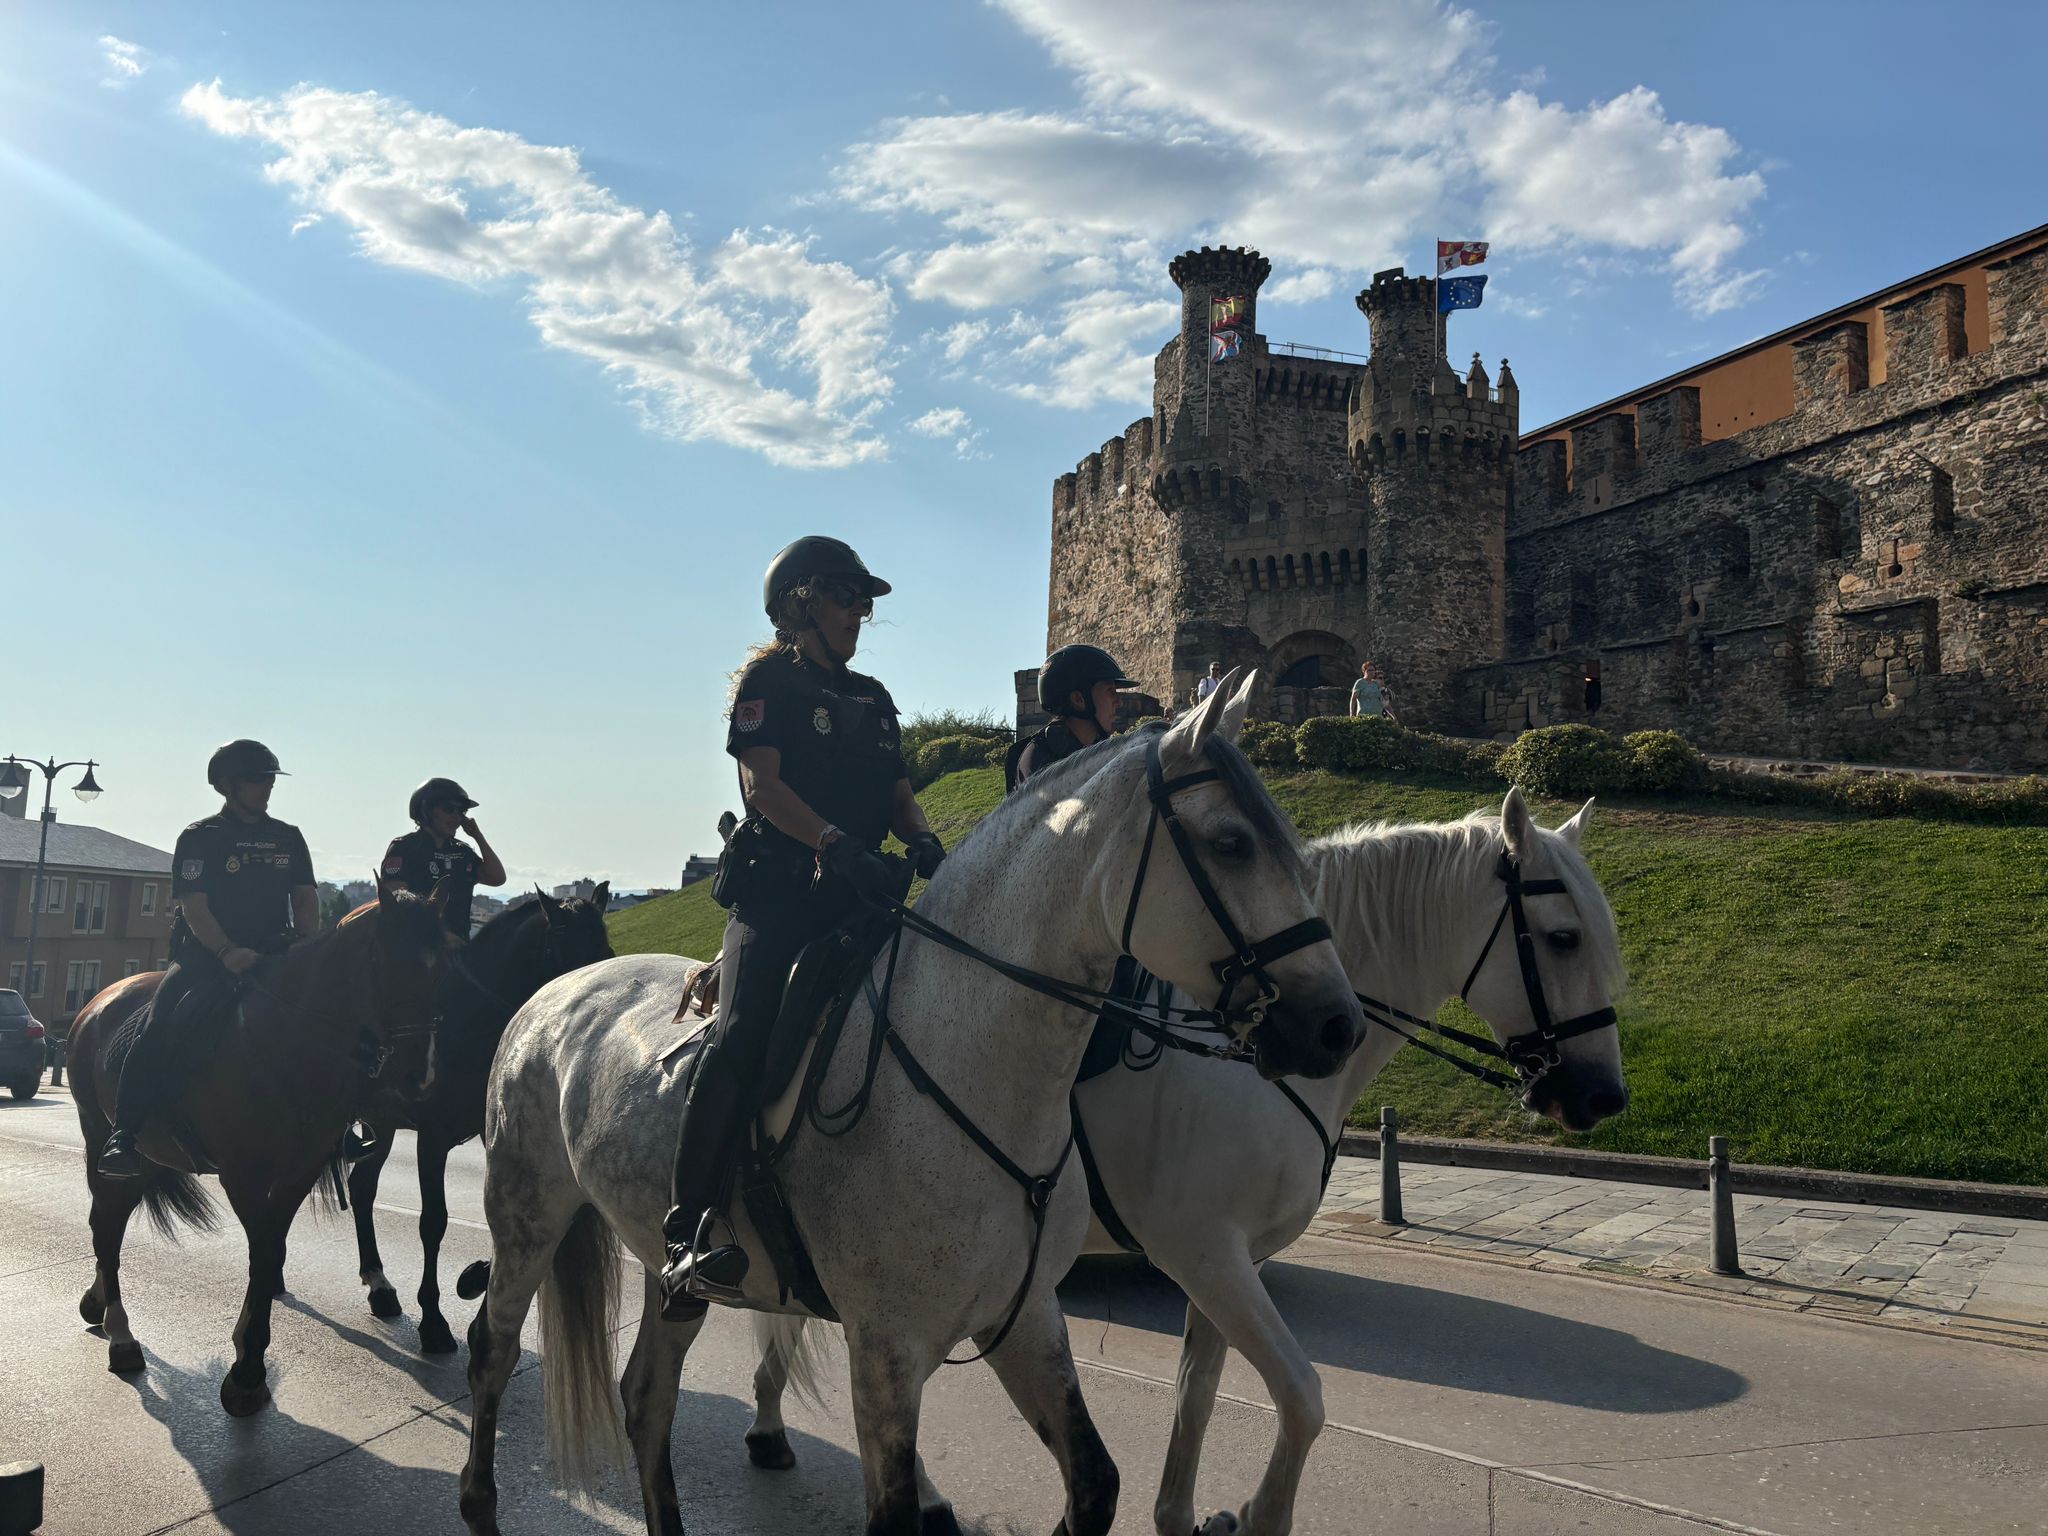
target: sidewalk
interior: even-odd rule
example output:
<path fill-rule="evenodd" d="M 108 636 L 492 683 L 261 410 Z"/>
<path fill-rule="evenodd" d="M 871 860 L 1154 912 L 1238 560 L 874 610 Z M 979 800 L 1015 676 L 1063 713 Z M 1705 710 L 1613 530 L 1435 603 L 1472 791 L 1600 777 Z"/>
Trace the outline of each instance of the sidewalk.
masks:
<path fill-rule="evenodd" d="M 1312 1232 L 1327 1237 L 1425 1245 L 1433 1252 L 1549 1270 L 1568 1270 L 1625 1281 L 1707 1289 L 1760 1304 L 2048 1350 L 2048 1222 L 1949 1215 L 1911 1209 L 1737 1195 L 1733 1198 L 1744 1277 L 1708 1273 L 1709 1209 L 1704 1191 L 1404 1162 L 1401 1172 L 1405 1227 L 1388 1227 L 1379 1220 L 1378 1162 L 1340 1157 Z"/>

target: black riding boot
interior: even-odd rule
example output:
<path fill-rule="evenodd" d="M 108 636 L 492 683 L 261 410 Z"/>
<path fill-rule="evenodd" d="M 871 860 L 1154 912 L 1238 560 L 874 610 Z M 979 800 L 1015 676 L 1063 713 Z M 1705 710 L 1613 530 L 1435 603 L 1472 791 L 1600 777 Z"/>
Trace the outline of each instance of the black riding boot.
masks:
<path fill-rule="evenodd" d="M 728 1239 L 733 1234 L 721 1205 L 746 1121 L 741 1095 L 719 1068 L 715 1054 L 702 1064 L 688 1100 L 673 1177 L 673 1203 L 663 1225 L 668 1262 L 662 1278 L 665 1318 L 673 1321 L 695 1316 L 707 1299 L 737 1300 L 749 1266 L 748 1254 L 734 1242 L 711 1243 L 699 1253 L 696 1243 L 701 1229 L 708 1241 L 722 1228 Z"/>
<path fill-rule="evenodd" d="M 105 1179 L 139 1178 L 151 1171 L 151 1165 L 134 1143 L 145 1123 L 175 1087 L 171 1080 L 180 1065 L 173 1041 L 180 1009 L 205 980 L 190 963 L 181 961 L 171 966 L 136 1026 L 137 1032 L 124 1061 L 117 1088 L 115 1126 L 96 1160 L 96 1172 Z"/>

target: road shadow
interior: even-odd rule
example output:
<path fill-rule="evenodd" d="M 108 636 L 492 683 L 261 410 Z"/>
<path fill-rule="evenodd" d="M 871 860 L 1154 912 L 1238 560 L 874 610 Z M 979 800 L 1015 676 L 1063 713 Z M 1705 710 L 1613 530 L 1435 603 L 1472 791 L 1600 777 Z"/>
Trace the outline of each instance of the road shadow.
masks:
<path fill-rule="evenodd" d="M 1277 1260 L 1263 1270 L 1269 1292 L 1301 1345 L 1318 1365 L 1496 1396 L 1630 1414 L 1683 1413 L 1733 1401 L 1749 1391 L 1746 1377 L 1720 1364 L 1659 1348 L 1623 1331 L 1488 1299 Z M 1184 1327 L 1186 1300 L 1178 1285 L 1140 1260 L 1083 1259 L 1060 1285 L 1060 1297 L 1069 1317 L 1116 1323 L 1178 1338 Z"/>

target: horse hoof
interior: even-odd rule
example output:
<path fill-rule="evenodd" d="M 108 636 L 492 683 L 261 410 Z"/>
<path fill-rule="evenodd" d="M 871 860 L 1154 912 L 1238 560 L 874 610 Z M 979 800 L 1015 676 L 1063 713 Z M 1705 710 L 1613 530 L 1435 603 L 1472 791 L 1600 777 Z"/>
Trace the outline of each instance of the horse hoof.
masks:
<path fill-rule="evenodd" d="M 1237 1536 L 1241 1529 L 1240 1521 L 1235 1514 L 1225 1511 L 1219 1511 L 1202 1524 L 1195 1536 Z"/>
<path fill-rule="evenodd" d="M 465 1267 L 457 1278 L 456 1293 L 462 1300 L 474 1300 L 483 1295 L 488 1283 L 491 1266 L 489 1260 L 477 1260 Z"/>
<path fill-rule="evenodd" d="M 109 1347 L 108 1370 L 116 1375 L 130 1375 L 142 1372 L 147 1368 L 140 1344 L 133 1340 L 112 1342 Z"/>
<path fill-rule="evenodd" d="M 445 1319 L 436 1316 L 431 1318 L 423 1318 L 419 1329 L 421 1353 L 433 1355 L 456 1353 L 458 1347 L 456 1339 Z"/>
<path fill-rule="evenodd" d="M 233 1417 L 246 1417 L 257 1412 L 271 1402 L 272 1396 L 266 1382 L 259 1382 L 255 1387 L 245 1387 L 238 1385 L 231 1374 L 223 1379 L 220 1391 L 221 1406 Z"/>
<path fill-rule="evenodd" d="M 746 1444 L 750 1460 L 755 1467 L 767 1470 L 784 1471 L 794 1468 L 796 1459 L 784 1431 L 778 1430 L 773 1432 L 749 1433 L 746 1437 Z"/>
<path fill-rule="evenodd" d="M 368 1294 L 369 1307 L 374 1316 L 385 1319 L 397 1318 L 403 1315 L 402 1305 L 395 1289 L 387 1287 L 370 1290 Z"/>
<path fill-rule="evenodd" d="M 80 1297 L 79 1312 L 84 1322 L 89 1326 L 97 1327 L 103 1323 L 106 1309 L 105 1303 L 97 1294 L 95 1290 L 89 1289 Z"/>
<path fill-rule="evenodd" d="M 942 1504 L 920 1510 L 920 1536 L 962 1536 L 961 1528 L 950 1505 Z"/>

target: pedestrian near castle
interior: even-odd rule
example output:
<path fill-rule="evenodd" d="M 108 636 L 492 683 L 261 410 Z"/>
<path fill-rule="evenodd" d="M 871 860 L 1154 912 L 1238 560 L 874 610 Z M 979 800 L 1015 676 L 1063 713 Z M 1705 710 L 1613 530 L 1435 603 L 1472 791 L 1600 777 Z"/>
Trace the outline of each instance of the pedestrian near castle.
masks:
<path fill-rule="evenodd" d="M 1221 679 L 1221 671 L 1220 662 L 1212 661 L 1209 665 L 1206 675 L 1197 682 L 1194 701 L 1198 704 L 1207 698 L 1217 687 Z"/>
<path fill-rule="evenodd" d="M 1395 724 L 1399 723 L 1392 704 L 1392 689 L 1377 673 L 1374 663 L 1368 659 L 1361 664 L 1360 676 L 1352 686 L 1349 711 L 1351 716 L 1383 716 Z"/>

